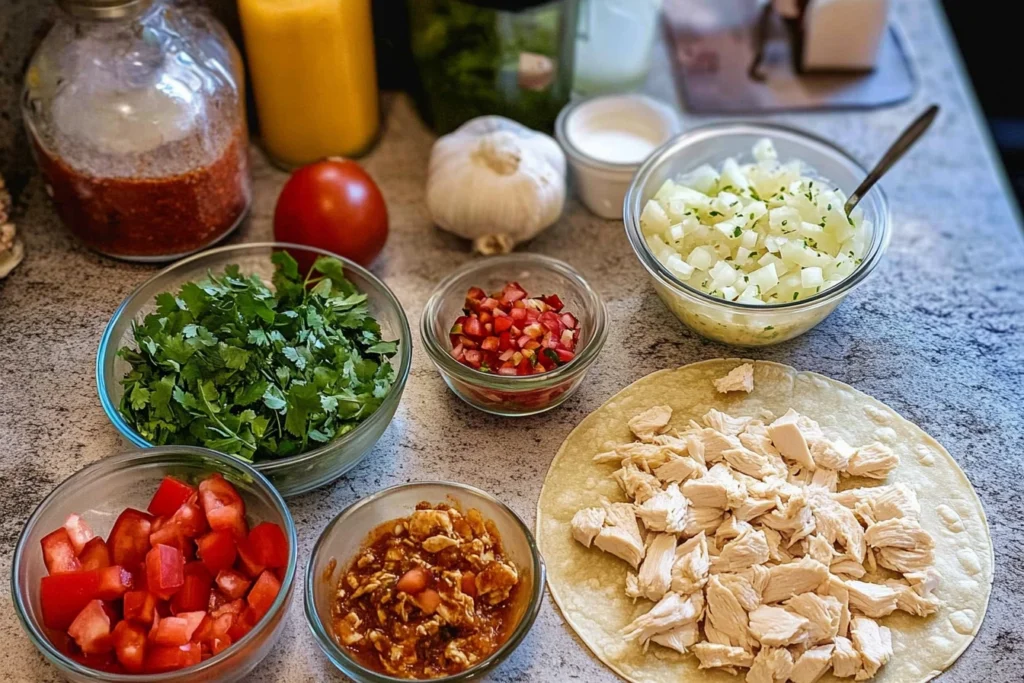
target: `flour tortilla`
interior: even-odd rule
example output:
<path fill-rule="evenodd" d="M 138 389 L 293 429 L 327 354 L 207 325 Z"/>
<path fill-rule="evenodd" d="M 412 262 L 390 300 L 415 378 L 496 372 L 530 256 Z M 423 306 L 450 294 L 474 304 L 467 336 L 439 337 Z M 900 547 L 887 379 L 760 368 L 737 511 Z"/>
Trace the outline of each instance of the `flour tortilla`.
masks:
<path fill-rule="evenodd" d="M 730 359 L 708 361 L 654 373 L 627 387 L 582 421 L 567 438 L 550 466 L 538 503 L 537 536 L 547 568 L 550 591 L 568 623 L 599 659 L 628 681 L 651 683 L 736 683 L 744 679 L 715 669 L 698 670 L 696 658 L 652 644 L 646 654 L 637 643 L 624 641 L 619 631 L 653 604 L 641 599 L 634 603 L 623 593 L 628 564 L 595 548 L 588 549 L 571 539 L 570 520 L 578 509 L 596 505 L 602 496 L 612 501 L 627 500 L 610 476 L 615 466 L 593 464 L 592 455 L 633 439 L 626 421 L 651 406 L 666 404 L 674 409 L 671 426 L 680 428 L 714 408 L 734 415 L 757 416 L 764 408 L 779 416 L 791 408 L 818 421 L 826 435 L 859 445 L 881 440 L 900 455 L 900 465 L 885 482 L 861 479 L 843 479 L 840 489 L 902 481 L 916 490 L 921 506 L 921 523 L 936 539 L 935 566 L 942 579 L 936 594 L 946 605 L 926 619 L 898 611 L 879 621 L 892 629 L 894 656 L 873 680 L 885 683 L 922 683 L 935 677 L 952 664 L 976 636 L 986 610 L 991 589 L 994 560 L 991 538 L 982 505 L 963 471 L 940 444 L 885 405 L 847 385 L 813 373 L 770 362 L 754 362 L 754 392 L 717 394 L 711 382 L 745 361 Z M 822 681 L 853 681 L 827 675 Z"/>

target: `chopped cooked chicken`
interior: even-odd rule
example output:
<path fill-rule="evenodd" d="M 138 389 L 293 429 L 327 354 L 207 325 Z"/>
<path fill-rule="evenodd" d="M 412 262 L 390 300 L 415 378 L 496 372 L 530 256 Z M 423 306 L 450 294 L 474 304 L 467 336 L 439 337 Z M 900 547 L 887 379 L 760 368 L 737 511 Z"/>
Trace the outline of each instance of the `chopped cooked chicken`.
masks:
<path fill-rule="evenodd" d="M 777 602 L 804 593 L 815 590 L 829 577 L 829 567 L 809 557 L 804 557 L 797 561 L 770 567 L 767 585 L 762 597 L 763 602 L 767 604 Z"/>
<path fill-rule="evenodd" d="M 711 560 L 711 569 L 712 573 L 729 572 L 737 572 L 754 565 L 763 564 L 768 561 L 769 555 L 768 544 L 764 532 L 751 529 L 740 536 L 726 543 L 719 555 Z"/>
<path fill-rule="evenodd" d="M 448 548 L 459 545 L 459 541 L 448 536 L 440 535 L 436 535 L 425 539 L 422 543 L 423 549 L 432 553 L 436 553 Z"/>
<path fill-rule="evenodd" d="M 757 608 L 761 603 L 761 593 L 752 583 L 752 577 L 749 578 L 743 574 L 736 574 L 726 573 L 715 575 L 717 580 L 733 594 L 745 611 L 751 611 Z"/>
<path fill-rule="evenodd" d="M 639 617 L 622 629 L 623 637 L 628 641 L 638 640 L 642 645 L 648 642 L 653 636 L 672 631 L 689 623 L 696 623 L 700 617 L 704 607 L 703 595 L 699 591 L 685 597 L 671 591 L 647 612 Z"/>
<path fill-rule="evenodd" d="M 518 580 L 517 570 L 512 565 L 492 560 L 481 572 L 476 575 L 475 582 L 478 598 L 485 599 L 488 604 L 495 605 L 507 599 L 511 590 L 516 584 Z"/>
<path fill-rule="evenodd" d="M 764 533 L 769 546 L 769 560 L 773 562 L 784 564 L 790 562 L 793 558 L 791 554 L 781 546 L 783 542 L 782 536 L 779 532 L 767 526 L 763 526 L 761 530 Z"/>
<path fill-rule="evenodd" d="M 805 435 L 801 429 L 800 423 L 801 415 L 791 408 L 782 416 L 778 418 L 767 427 L 768 434 L 773 444 L 784 457 L 797 463 L 809 470 L 814 470 L 816 466 L 809 449 Z"/>
<path fill-rule="evenodd" d="M 896 603 L 897 609 L 922 617 L 932 615 L 941 606 L 941 602 L 933 595 L 922 595 L 912 586 L 897 580 L 889 580 L 884 584 L 897 592 Z"/>
<path fill-rule="evenodd" d="M 859 579 L 865 576 L 866 570 L 863 564 L 844 556 L 834 560 L 830 565 L 830 571 L 835 574 L 845 578 Z"/>
<path fill-rule="evenodd" d="M 627 503 L 614 503 L 605 505 L 606 516 L 605 521 L 606 526 L 599 532 L 593 542 L 595 546 L 624 560 L 636 568 L 644 557 L 644 545 L 636 519 L 634 506 Z"/>
<path fill-rule="evenodd" d="M 790 538 L 790 542 L 795 542 L 815 532 L 816 528 L 815 515 L 804 493 L 801 492 L 789 498 L 786 502 L 776 506 L 776 509 L 761 517 L 759 521 L 766 526 L 782 533 Z"/>
<path fill-rule="evenodd" d="M 586 547 L 590 547 L 594 539 L 601 530 L 604 524 L 606 516 L 605 510 L 601 508 L 585 508 L 577 511 L 574 515 L 570 523 L 572 534 L 574 539 Z"/>
<path fill-rule="evenodd" d="M 850 457 L 847 472 L 851 475 L 879 479 L 885 479 L 888 475 L 899 463 L 899 457 L 886 445 L 876 442 L 858 448 L 854 454 Z"/>
<path fill-rule="evenodd" d="M 623 467 L 613 473 L 613 477 L 618 483 L 626 495 L 638 504 L 642 503 L 651 497 L 661 489 L 661 485 L 658 479 L 649 473 L 642 471 L 632 462 L 627 462 Z"/>
<path fill-rule="evenodd" d="M 841 607 L 839 627 L 838 635 L 843 636 L 848 635 L 848 628 L 851 617 L 849 609 L 849 590 L 845 581 L 833 575 L 829 578 L 828 582 L 820 587 L 818 591 L 819 594 L 833 597 L 839 601 Z"/>
<path fill-rule="evenodd" d="M 749 393 L 754 389 L 753 365 L 749 363 L 744 363 L 732 369 L 728 374 L 723 377 L 713 380 L 713 384 L 716 390 L 720 393 L 726 393 L 738 391 Z"/>
<path fill-rule="evenodd" d="M 439 533 L 451 534 L 453 530 L 452 521 L 447 511 L 431 509 L 417 510 L 411 515 L 408 526 L 410 536 L 415 540 L 420 541 Z"/>
<path fill-rule="evenodd" d="M 706 595 L 707 607 L 705 618 L 705 629 L 712 627 L 726 644 L 743 648 L 750 651 L 753 647 L 753 641 L 748 630 L 748 614 L 734 593 L 722 583 L 718 576 L 712 575 L 709 579 L 706 588 Z"/>
<path fill-rule="evenodd" d="M 851 639 L 861 658 L 863 669 L 855 676 L 859 680 L 873 677 L 883 665 L 889 661 L 893 654 L 891 635 L 890 629 L 880 625 L 872 619 L 864 617 L 853 617 L 851 624 Z"/>
<path fill-rule="evenodd" d="M 787 609 L 807 619 L 809 623 L 807 630 L 807 642 L 811 644 L 830 643 L 838 634 L 842 610 L 842 606 L 838 600 L 831 596 L 823 596 L 813 593 L 803 593 L 787 600 L 784 604 Z"/>
<path fill-rule="evenodd" d="M 834 676 L 842 678 L 851 677 L 855 676 L 861 668 L 861 655 L 854 646 L 851 640 L 842 636 L 837 636 L 833 644 L 834 648 L 831 661 Z"/>
<path fill-rule="evenodd" d="M 934 562 L 934 550 L 929 547 L 924 547 L 912 549 L 903 549 L 891 547 L 877 549 L 877 561 L 879 565 L 888 569 L 905 574 L 913 572 L 923 571 L 931 567 Z"/>
<path fill-rule="evenodd" d="M 688 653 L 690 648 L 700 640 L 700 631 L 697 622 L 692 622 L 669 631 L 652 636 L 650 640 L 655 643 L 674 650 L 683 654 Z"/>
<path fill-rule="evenodd" d="M 666 431 L 672 415 L 672 407 L 665 405 L 653 407 L 635 416 L 628 421 L 628 426 L 635 436 L 642 441 L 650 441 L 653 437 Z"/>
<path fill-rule="evenodd" d="M 787 472 L 785 465 L 781 457 L 760 454 L 741 446 L 737 448 L 722 450 L 722 457 L 732 468 L 751 477 L 762 480 L 767 477 L 775 475 L 784 476 Z"/>
<path fill-rule="evenodd" d="M 746 683 L 784 683 L 789 680 L 794 666 L 793 658 L 790 652 L 784 648 L 774 648 L 766 647 L 759 651 L 745 678 Z"/>
<path fill-rule="evenodd" d="M 763 646 L 778 647 L 800 643 L 806 639 L 810 621 L 781 607 L 763 605 L 749 613 L 749 631 Z"/>
<path fill-rule="evenodd" d="M 675 534 L 682 532 L 686 525 L 686 514 L 688 506 L 688 500 L 683 496 L 677 483 L 670 483 L 666 489 L 659 491 L 636 507 L 636 516 L 644 525 L 647 530 Z"/>
<path fill-rule="evenodd" d="M 806 555 L 827 566 L 831 565 L 835 556 L 834 547 L 822 536 L 818 534 L 814 534 L 806 537 L 807 547 Z"/>
<path fill-rule="evenodd" d="M 791 683 L 815 683 L 830 669 L 834 646 L 829 644 L 812 648 L 802 653 L 796 660 L 789 676 Z"/>
<path fill-rule="evenodd" d="M 864 539 L 868 546 L 875 548 L 898 548 L 910 550 L 917 549 L 933 549 L 935 544 L 932 537 L 920 524 L 915 518 L 893 518 L 871 524 L 865 531 Z"/>
<path fill-rule="evenodd" d="M 629 421 L 636 440 L 595 456 L 595 462 L 619 465 L 613 476 L 630 501 L 579 510 L 570 523 L 573 538 L 585 546 L 593 545 L 628 562 L 636 571 L 625 574 L 625 594 L 635 600 L 643 598 L 657 603 L 621 631 L 626 639 L 645 649 L 652 642 L 682 654 L 694 652 L 702 669 L 718 667 L 733 675 L 745 667 L 747 683 L 816 683 L 832 669 L 835 677 L 871 678 L 892 656 L 891 632 L 874 621 L 898 610 L 917 616 L 933 615 L 943 604 L 933 593 L 939 581 L 933 565 L 935 541 L 918 521 L 922 510 L 913 489 L 902 483 L 838 490 L 841 475 L 885 478 L 900 462 L 892 448 L 877 442 L 856 449 L 840 439 L 827 437 L 817 422 L 792 410 L 779 418 L 763 410 L 756 418 L 734 417 L 711 408 L 701 419 L 669 430 L 671 408 L 657 405 Z M 460 542 L 436 527 L 425 534 L 440 546 Z M 458 534 L 465 542 L 480 543 L 480 536 Z M 901 573 L 903 578 L 888 578 L 885 568 Z"/>
<path fill-rule="evenodd" d="M 676 557 L 676 536 L 670 533 L 656 534 L 647 548 L 646 555 L 638 573 L 638 584 L 640 595 L 654 602 L 659 601 L 670 588 L 672 581 L 672 570 Z"/>
<path fill-rule="evenodd" d="M 691 457 L 674 457 L 670 458 L 663 464 L 652 471 L 658 480 L 668 483 L 674 482 L 679 483 L 685 482 L 695 475 L 701 476 L 705 472 L 704 467 Z"/>
<path fill-rule="evenodd" d="M 767 513 L 774 509 L 777 504 L 777 499 L 759 499 L 748 496 L 740 505 L 733 508 L 733 515 L 738 519 L 744 521 L 748 521 Z"/>
<path fill-rule="evenodd" d="M 718 432 L 734 436 L 738 435 L 752 419 L 748 417 L 734 417 L 711 408 L 702 418 L 704 425 Z"/>
<path fill-rule="evenodd" d="M 716 545 L 721 545 L 730 540 L 737 538 L 746 532 L 753 531 L 753 527 L 749 523 L 737 519 L 731 515 L 727 515 L 726 519 L 715 532 L 715 539 Z"/>
<path fill-rule="evenodd" d="M 827 490 L 816 487 L 807 487 L 806 492 L 807 501 L 812 512 L 817 532 L 821 534 L 831 543 L 839 542 L 851 557 L 859 562 L 864 560 L 865 552 L 864 531 L 852 511 L 835 501 Z"/>
<path fill-rule="evenodd" d="M 710 534 L 715 532 L 719 525 L 724 521 L 725 517 L 724 511 L 720 508 L 708 507 L 701 507 L 690 505 L 687 510 L 686 526 L 684 527 L 683 535 L 687 537 L 694 536 L 702 532 Z"/>
<path fill-rule="evenodd" d="M 704 428 L 696 436 L 700 438 L 703 449 L 703 456 L 705 464 L 711 463 L 715 463 L 722 459 L 722 455 L 723 451 L 742 447 L 742 444 L 736 436 L 720 432 L 710 428 Z"/>
<path fill-rule="evenodd" d="M 839 473 L 837 470 L 825 468 L 819 466 L 813 473 L 810 482 L 811 485 L 818 486 L 826 489 L 831 492 L 835 492 L 838 486 L 839 478 Z"/>
<path fill-rule="evenodd" d="M 929 596 L 938 586 L 940 582 L 940 577 L 937 571 L 932 566 L 922 571 L 905 573 L 904 577 L 915 590 L 922 596 Z"/>
<path fill-rule="evenodd" d="M 904 483 L 899 482 L 889 486 L 879 487 L 878 493 L 871 500 L 871 507 L 875 521 L 879 522 L 897 518 L 918 518 L 921 511 L 920 505 L 915 491 Z"/>
<path fill-rule="evenodd" d="M 630 444 L 618 446 L 614 450 L 597 454 L 593 457 L 593 461 L 600 464 L 618 464 L 622 466 L 631 463 L 644 472 L 649 472 L 665 463 L 676 454 L 670 449 L 666 447 L 647 443 L 634 442 Z"/>
<path fill-rule="evenodd" d="M 832 441 L 822 436 L 810 438 L 808 445 L 815 466 L 844 472 L 848 466 L 850 459 L 855 452 L 854 448 L 841 439 Z"/>
<path fill-rule="evenodd" d="M 704 531 L 678 546 L 675 550 L 675 561 L 671 570 L 672 583 L 671 590 L 685 595 L 702 589 L 708 580 L 709 566 L 708 546 Z"/>
<path fill-rule="evenodd" d="M 352 645 L 362 640 L 364 636 L 357 631 L 362 621 L 358 615 L 354 611 L 348 613 L 345 617 L 337 622 L 337 627 L 338 637 L 344 645 Z"/>
<path fill-rule="evenodd" d="M 742 648 L 709 642 L 702 642 L 694 645 L 692 649 L 698 660 L 700 669 L 714 668 L 749 667 L 753 664 L 754 654 Z"/>
<path fill-rule="evenodd" d="M 702 507 L 712 507 L 724 509 L 733 505 L 740 504 L 745 500 L 746 494 L 744 488 L 732 475 L 728 465 L 721 462 L 711 467 L 704 476 L 686 481 L 683 485 L 682 492 L 689 500 L 692 505 Z"/>
<path fill-rule="evenodd" d="M 897 592 L 892 587 L 881 584 L 852 580 L 846 582 L 846 586 L 849 592 L 849 603 L 850 609 L 872 618 L 880 618 L 890 614 L 897 608 Z"/>

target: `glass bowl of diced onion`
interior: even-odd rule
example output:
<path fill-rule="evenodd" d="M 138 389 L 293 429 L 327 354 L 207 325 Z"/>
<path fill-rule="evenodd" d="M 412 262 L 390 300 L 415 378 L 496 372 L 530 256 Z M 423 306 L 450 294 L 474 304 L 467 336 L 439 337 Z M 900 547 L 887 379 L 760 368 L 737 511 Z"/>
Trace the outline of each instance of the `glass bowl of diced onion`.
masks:
<path fill-rule="evenodd" d="M 877 266 L 890 240 L 890 215 L 885 195 L 877 184 L 847 217 L 842 206 L 867 172 L 850 154 L 828 141 L 801 130 L 780 125 L 731 122 L 693 128 L 657 149 L 636 173 L 624 203 L 624 224 L 631 246 L 650 277 L 658 295 L 682 322 L 702 337 L 741 347 L 777 344 L 803 334 L 827 317 Z"/>

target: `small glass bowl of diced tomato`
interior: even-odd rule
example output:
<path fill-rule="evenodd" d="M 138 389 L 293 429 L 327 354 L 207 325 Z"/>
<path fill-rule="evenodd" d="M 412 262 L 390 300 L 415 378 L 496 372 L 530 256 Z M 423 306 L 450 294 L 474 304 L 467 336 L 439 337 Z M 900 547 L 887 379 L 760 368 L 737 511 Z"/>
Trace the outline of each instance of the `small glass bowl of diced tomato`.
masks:
<path fill-rule="evenodd" d="M 12 581 L 16 610 L 32 643 L 70 681 L 235 681 L 249 673 L 268 653 L 280 635 L 292 595 L 296 563 L 296 532 L 284 499 L 259 472 L 238 459 L 201 448 L 170 446 L 108 457 L 72 475 L 45 498 L 26 523 L 15 550 Z"/>
<path fill-rule="evenodd" d="M 586 372 L 601 351 L 607 335 L 605 304 L 580 274 L 566 263 L 540 254 L 515 254 L 471 261 L 441 282 L 428 300 L 421 319 L 421 336 L 429 355 L 452 392 L 471 405 L 488 413 L 510 416 L 530 415 L 546 411 L 562 403 L 580 386 Z"/>

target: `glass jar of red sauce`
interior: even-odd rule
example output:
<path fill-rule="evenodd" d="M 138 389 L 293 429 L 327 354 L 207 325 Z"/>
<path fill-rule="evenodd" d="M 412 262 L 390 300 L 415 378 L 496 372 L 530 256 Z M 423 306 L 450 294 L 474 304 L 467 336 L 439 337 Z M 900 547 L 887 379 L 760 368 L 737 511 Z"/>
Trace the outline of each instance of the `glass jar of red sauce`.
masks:
<path fill-rule="evenodd" d="M 196 7 L 179 8 L 173 0 L 58 0 L 63 12 L 36 52 L 26 72 L 22 104 L 27 130 L 50 197 L 64 224 L 86 245 L 103 254 L 132 261 L 166 261 L 208 247 L 230 233 L 244 218 L 252 199 L 240 54 L 225 31 L 212 17 Z"/>

